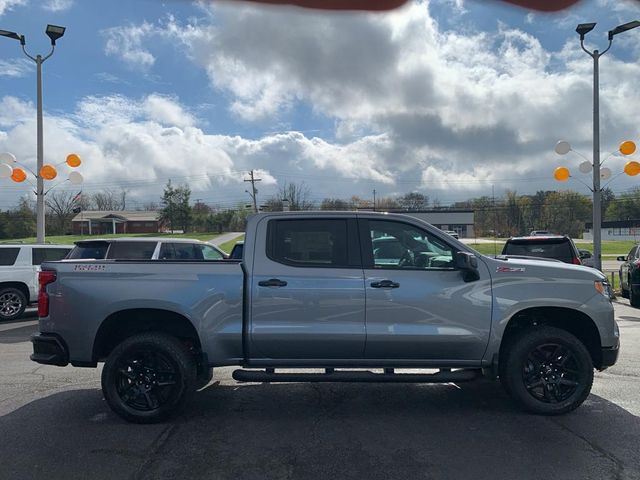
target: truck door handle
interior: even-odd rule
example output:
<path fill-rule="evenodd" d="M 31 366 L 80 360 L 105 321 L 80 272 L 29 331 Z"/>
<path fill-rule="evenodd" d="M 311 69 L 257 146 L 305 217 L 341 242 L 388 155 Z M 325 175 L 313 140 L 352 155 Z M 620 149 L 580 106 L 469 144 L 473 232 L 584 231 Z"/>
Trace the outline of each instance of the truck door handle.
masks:
<path fill-rule="evenodd" d="M 400 283 L 394 282 L 390 280 L 383 280 L 378 282 L 373 282 L 369 285 L 373 288 L 391 288 L 391 289 L 400 287 Z"/>
<path fill-rule="evenodd" d="M 260 281 L 257 285 L 264 287 L 283 287 L 287 286 L 287 282 L 277 279 L 273 278 L 275 279 L 271 279 L 264 281 Z"/>

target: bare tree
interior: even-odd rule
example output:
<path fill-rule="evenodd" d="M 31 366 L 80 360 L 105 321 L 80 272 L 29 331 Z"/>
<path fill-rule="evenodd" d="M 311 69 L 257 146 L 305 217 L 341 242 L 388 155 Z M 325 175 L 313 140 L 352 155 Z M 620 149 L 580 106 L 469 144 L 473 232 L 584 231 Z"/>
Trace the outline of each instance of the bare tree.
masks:
<path fill-rule="evenodd" d="M 106 190 L 94 194 L 92 198 L 93 202 L 97 210 L 102 211 L 126 210 L 126 199 L 127 191 L 123 189 L 119 192 L 115 192 L 111 190 Z"/>
<path fill-rule="evenodd" d="M 311 198 L 311 192 L 309 188 L 304 182 L 296 183 L 285 182 L 282 187 L 279 188 L 278 194 L 268 199 L 265 203 L 267 211 L 279 211 L 283 210 L 283 200 L 288 200 L 290 211 L 312 210 L 315 206 Z"/>
<path fill-rule="evenodd" d="M 53 217 L 55 231 L 60 234 L 64 234 L 70 230 L 70 224 L 75 214 L 74 209 L 79 207 L 77 203 L 78 195 L 72 192 L 62 190 L 60 191 L 53 191 L 48 193 L 46 199 L 46 204 L 50 212 L 50 217 Z"/>

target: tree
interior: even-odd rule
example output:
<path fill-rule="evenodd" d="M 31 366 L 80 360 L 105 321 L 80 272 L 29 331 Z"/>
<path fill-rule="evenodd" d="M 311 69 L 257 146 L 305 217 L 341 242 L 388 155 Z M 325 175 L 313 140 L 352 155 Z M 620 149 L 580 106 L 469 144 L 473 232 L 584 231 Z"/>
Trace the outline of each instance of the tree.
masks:
<path fill-rule="evenodd" d="M 303 182 L 298 183 L 290 182 L 285 182 L 282 187 L 279 188 L 277 195 L 270 198 L 265 202 L 267 209 L 271 211 L 283 211 L 283 200 L 289 200 L 289 209 L 293 211 L 312 210 L 315 206 L 311 198 L 311 192 L 308 186 Z"/>
<path fill-rule="evenodd" d="M 429 197 L 425 195 L 418 192 L 411 192 L 398 197 L 398 202 L 401 208 L 412 211 L 424 209 L 428 208 L 429 204 Z"/>
<path fill-rule="evenodd" d="M 160 217 L 160 221 L 168 224 L 171 231 L 176 230 L 176 227 L 180 227 L 183 232 L 187 232 L 191 226 L 192 214 L 192 209 L 189 204 L 191 192 L 190 188 L 186 185 L 182 185 L 174 188 L 170 179 L 164 190 L 161 202 L 162 206 Z"/>
<path fill-rule="evenodd" d="M 126 209 L 126 201 L 127 191 L 123 189 L 119 192 L 114 192 L 111 190 L 106 190 L 93 194 L 92 199 L 93 203 L 97 210 L 102 211 L 114 211 L 119 210 L 121 211 Z"/>
<path fill-rule="evenodd" d="M 78 194 L 68 191 L 60 190 L 62 191 L 53 191 L 48 193 L 46 199 L 46 205 L 49 211 L 48 217 L 52 222 L 52 233 L 56 233 L 60 235 L 64 235 L 71 230 L 71 221 L 75 215 L 74 210 L 78 206 L 76 202 Z"/>
<path fill-rule="evenodd" d="M 341 211 L 346 210 L 350 210 L 351 206 L 348 201 L 336 198 L 325 198 L 321 203 L 320 210 Z"/>
<path fill-rule="evenodd" d="M 380 211 L 389 210 L 395 210 L 401 208 L 401 206 L 395 198 L 391 197 L 383 197 L 376 200 L 376 210 L 382 210 Z"/>
<path fill-rule="evenodd" d="M 4 234 L 5 238 L 21 238 L 35 236 L 36 234 L 36 215 L 34 206 L 32 202 L 25 198 L 21 198 L 16 208 L 15 208 L 4 213 L 5 223 L 5 230 Z"/>

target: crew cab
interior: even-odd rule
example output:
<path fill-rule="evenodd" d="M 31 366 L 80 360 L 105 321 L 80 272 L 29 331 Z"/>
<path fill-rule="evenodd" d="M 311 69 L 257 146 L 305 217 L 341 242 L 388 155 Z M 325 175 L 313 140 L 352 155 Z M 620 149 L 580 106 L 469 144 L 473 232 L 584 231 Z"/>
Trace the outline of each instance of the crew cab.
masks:
<path fill-rule="evenodd" d="M 23 244 L 0 244 L 0 321 L 14 320 L 22 315 L 29 304 L 37 301 L 38 289 L 38 274 L 42 261 L 61 260 L 68 254 L 73 246 L 67 245 Z"/>
<path fill-rule="evenodd" d="M 126 260 L 72 261 L 46 263 L 40 275 L 39 332 L 32 337 L 34 362 L 92 368 L 103 362 L 102 387 L 107 404 L 119 415 L 132 422 L 150 423 L 163 420 L 184 405 L 190 395 L 210 381 L 213 367 L 239 366 L 232 378 L 242 382 L 466 382 L 485 376 L 499 379 L 519 406 L 539 414 L 561 414 L 577 408 L 590 393 L 594 368 L 602 370 L 615 363 L 618 355 L 619 336 L 605 276 L 594 269 L 556 262 L 485 257 L 435 227 L 412 217 L 395 214 L 339 212 L 284 212 L 253 215 L 248 222 L 242 260 L 206 261 L 134 261 Z M 396 369 L 415 369 L 411 374 Z"/>

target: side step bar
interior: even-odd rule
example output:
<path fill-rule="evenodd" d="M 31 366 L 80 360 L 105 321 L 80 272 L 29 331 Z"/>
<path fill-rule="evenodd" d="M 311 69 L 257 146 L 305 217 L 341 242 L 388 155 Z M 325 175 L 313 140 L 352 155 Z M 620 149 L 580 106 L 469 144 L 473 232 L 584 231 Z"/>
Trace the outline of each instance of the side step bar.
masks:
<path fill-rule="evenodd" d="M 268 383 L 273 382 L 350 382 L 373 383 L 443 383 L 472 381 L 482 376 L 482 369 L 468 369 L 452 370 L 447 369 L 431 374 L 399 374 L 393 373 L 393 369 L 385 369 L 385 373 L 376 373 L 369 371 L 337 371 L 332 368 L 327 368 L 324 373 L 276 373 L 274 368 L 263 370 L 249 370 L 239 369 L 234 371 L 232 375 L 235 381 Z"/>

